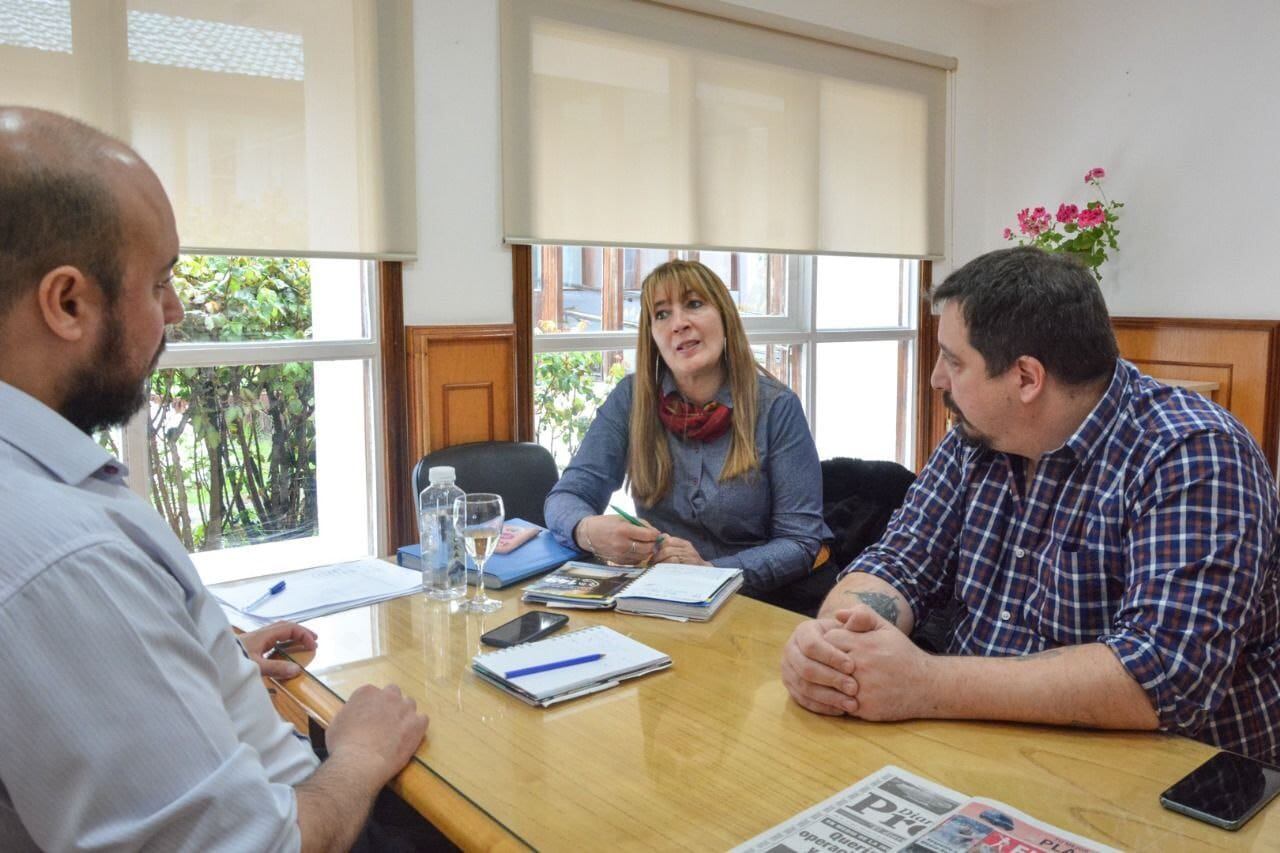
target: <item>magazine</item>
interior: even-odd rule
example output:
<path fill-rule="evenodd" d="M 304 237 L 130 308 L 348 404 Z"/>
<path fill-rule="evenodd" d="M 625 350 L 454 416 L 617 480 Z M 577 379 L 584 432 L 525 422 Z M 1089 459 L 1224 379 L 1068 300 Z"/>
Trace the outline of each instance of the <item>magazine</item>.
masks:
<path fill-rule="evenodd" d="M 639 567 L 614 567 L 590 563 L 569 561 L 560 568 L 525 587 L 522 597 L 522 601 L 540 603 L 550 606 L 589 609 L 606 609 L 614 606 L 615 596 L 634 580 L 644 573 L 646 569 Z"/>
<path fill-rule="evenodd" d="M 710 619 L 718 609 L 742 584 L 742 570 L 660 563 L 650 567 L 616 566 L 570 561 L 557 570 L 524 587 L 522 601 L 557 607 L 589 609 L 607 609 L 615 606 L 619 612 L 661 617 L 681 621 Z"/>
<path fill-rule="evenodd" d="M 996 800 L 970 797 L 890 765 L 839 793 L 735 848 L 733 853 L 849 853 L 903 851 L 910 853 L 968 853 L 972 851 L 999 851 L 1003 853 L 1029 853 L 1048 849 L 1076 853 L 1115 853 L 1114 849 L 1040 822 Z"/>

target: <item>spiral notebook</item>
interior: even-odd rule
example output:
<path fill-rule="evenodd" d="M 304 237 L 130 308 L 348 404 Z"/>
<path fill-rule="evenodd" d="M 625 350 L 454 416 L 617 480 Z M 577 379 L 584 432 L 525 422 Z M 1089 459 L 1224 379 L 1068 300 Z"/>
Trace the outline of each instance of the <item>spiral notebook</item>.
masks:
<path fill-rule="evenodd" d="M 563 635 L 477 655 L 473 659 L 473 669 L 480 677 L 508 693 L 532 705 L 543 707 L 617 686 L 621 681 L 670 667 L 672 662 L 669 656 L 605 626 L 593 626 Z M 599 660 L 510 677 L 513 672 L 596 654 L 604 655 Z"/>
<path fill-rule="evenodd" d="M 743 585 L 742 569 L 660 563 L 652 567 L 615 596 L 617 612 L 684 620 L 705 621 L 711 618 L 730 596 Z"/>

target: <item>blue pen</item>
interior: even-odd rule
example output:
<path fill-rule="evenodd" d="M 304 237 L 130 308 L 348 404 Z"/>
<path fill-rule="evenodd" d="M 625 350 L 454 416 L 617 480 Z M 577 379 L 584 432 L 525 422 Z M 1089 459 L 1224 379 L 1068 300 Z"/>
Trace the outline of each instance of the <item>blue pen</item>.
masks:
<path fill-rule="evenodd" d="M 280 580 L 269 588 L 269 590 L 244 608 L 240 612 L 249 613 L 256 608 L 271 598 L 285 590 L 286 586 L 285 580 Z"/>
<path fill-rule="evenodd" d="M 577 665 L 602 659 L 605 655 L 601 653 L 589 655 L 517 669 L 505 673 L 504 678 L 510 679 Z"/>

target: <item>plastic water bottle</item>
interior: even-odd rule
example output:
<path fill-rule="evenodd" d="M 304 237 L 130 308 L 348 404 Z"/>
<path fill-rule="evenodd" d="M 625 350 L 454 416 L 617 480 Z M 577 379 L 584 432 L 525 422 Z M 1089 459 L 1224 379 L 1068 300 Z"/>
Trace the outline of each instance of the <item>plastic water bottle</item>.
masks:
<path fill-rule="evenodd" d="M 423 590 L 428 597 L 440 600 L 453 600 L 465 597 L 466 590 L 464 542 L 454 526 L 454 501 L 466 495 L 455 483 L 454 467 L 440 466 L 429 468 L 429 486 L 421 492 L 418 509 L 423 575 Z"/>

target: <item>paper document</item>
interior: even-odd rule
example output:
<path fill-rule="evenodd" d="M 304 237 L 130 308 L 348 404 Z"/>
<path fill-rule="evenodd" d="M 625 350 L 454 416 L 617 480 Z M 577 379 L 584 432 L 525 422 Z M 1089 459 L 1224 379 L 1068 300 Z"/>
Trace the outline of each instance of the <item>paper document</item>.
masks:
<path fill-rule="evenodd" d="M 638 579 L 632 582 L 618 598 L 645 598 L 692 604 L 710 601 L 724 584 L 742 573 L 740 569 L 665 563 L 661 563 L 653 566 Z"/>
<path fill-rule="evenodd" d="M 263 624 L 282 619 L 300 621 L 417 592 L 421 589 L 422 574 L 381 560 L 371 558 L 337 564 L 321 566 L 289 574 L 213 586 L 210 590 L 218 600 L 244 616 L 250 621 Z M 282 578 L 287 588 L 252 609 L 252 613 L 245 614 L 242 609 L 250 606 Z"/>

